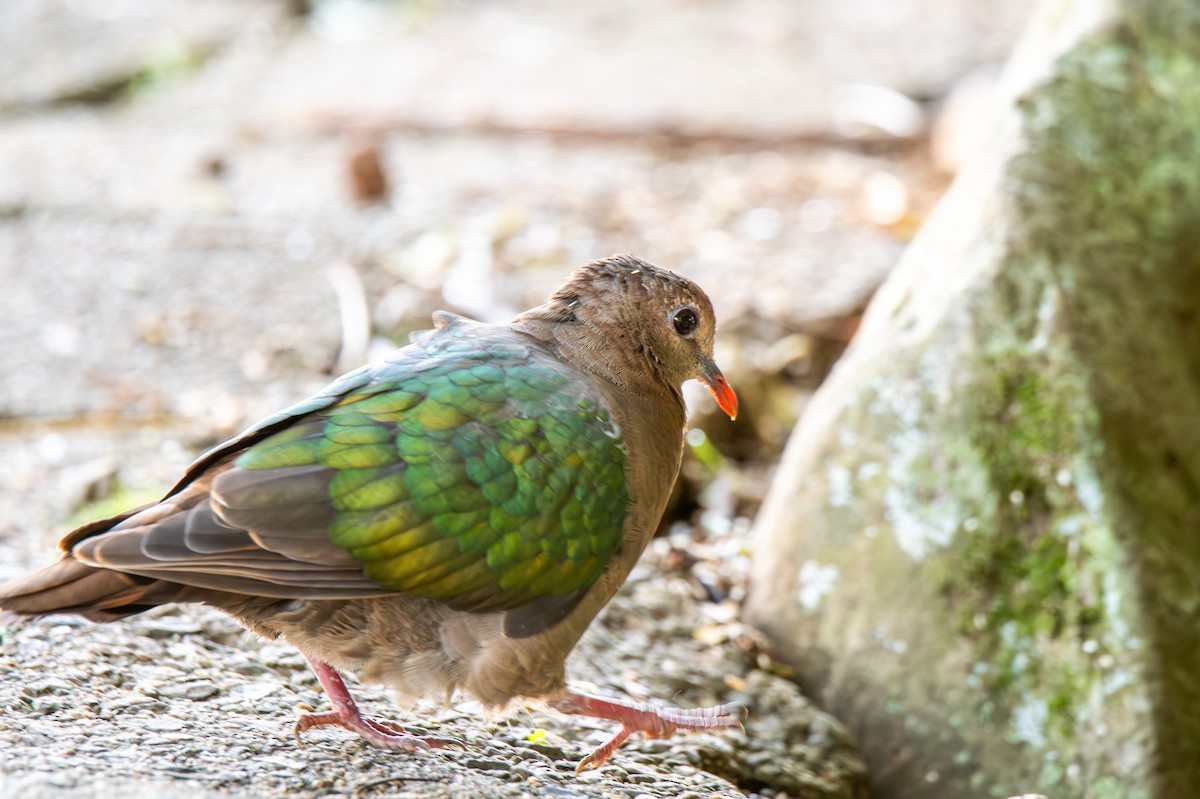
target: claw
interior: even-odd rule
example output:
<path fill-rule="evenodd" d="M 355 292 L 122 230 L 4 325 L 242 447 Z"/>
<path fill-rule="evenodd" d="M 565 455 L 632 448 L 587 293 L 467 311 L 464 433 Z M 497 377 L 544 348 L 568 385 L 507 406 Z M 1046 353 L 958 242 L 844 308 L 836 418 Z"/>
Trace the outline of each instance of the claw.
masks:
<path fill-rule="evenodd" d="M 744 731 L 742 720 L 747 714 L 746 708 L 739 704 L 729 704 L 706 708 L 687 709 L 657 706 L 644 703 L 627 703 L 568 691 L 560 697 L 550 701 L 550 706 L 562 712 L 608 719 L 620 722 L 622 726 L 609 740 L 582 759 L 575 769 L 577 774 L 589 768 L 599 768 L 621 745 L 633 733 L 640 732 L 650 738 L 669 738 L 677 729 L 706 729 L 735 726 Z"/>
<path fill-rule="evenodd" d="M 588 768 L 600 768 L 607 760 L 636 729 L 623 724 L 621 728 L 605 743 L 581 759 L 575 770 L 576 774 L 580 774 Z"/>

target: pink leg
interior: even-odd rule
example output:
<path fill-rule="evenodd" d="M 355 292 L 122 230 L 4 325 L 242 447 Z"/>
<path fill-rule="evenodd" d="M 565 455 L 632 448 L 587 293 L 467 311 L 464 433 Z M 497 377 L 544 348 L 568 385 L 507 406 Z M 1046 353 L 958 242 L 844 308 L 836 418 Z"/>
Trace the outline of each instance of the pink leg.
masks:
<path fill-rule="evenodd" d="M 621 727 L 608 741 L 581 760 L 576 769 L 577 773 L 588 767 L 598 768 L 633 733 L 640 732 L 651 738 L 668 738 L 678 729 L 696 728 L 742 727 L 741 717 L 747 712 L 740 704 L 729 704 L 708 708 L 687 709 L 657 706 L 638 702 L 622 702 L 574 692 L 568 692 L 549 702 L 550 706 L 561 712 L 607 719 L 620 722 Z"/>
<path fill-rule="evenodd" d="M 454 739 L 435 736 L 414 736 L 407 733 L 401 726 L 389 720 L 364 717 L 340 675 L 333 667 L 309 656 L 308 660 L 324 691 L 333 706 L 334 710 L 317 713 L 307 713 L 300 716 L 294 728 L 298 743 L 303 732 L 314 727 L 326 725 L 336 725 L 357 733 L 369 742 L 377 746 L 412 751 L 461 746 L 461 742 Z"/>

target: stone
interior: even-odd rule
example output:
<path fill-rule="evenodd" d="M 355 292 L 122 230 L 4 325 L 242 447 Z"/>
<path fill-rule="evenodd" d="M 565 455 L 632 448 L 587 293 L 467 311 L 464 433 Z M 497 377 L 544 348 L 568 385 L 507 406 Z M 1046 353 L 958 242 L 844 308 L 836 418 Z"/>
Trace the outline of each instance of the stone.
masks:
<path fill-rule="evenodd" d="M 755 528 L 749 617 L 771 636 L 809 694 L 846 723 L 869 763 L 873 795 L 939 797 L 1007 796 L 1031 791 L 1057 797 L 1191 797 L 1200 783 L 1200 623 L 1200 427 L 1200 261 L 1195 257 L 1200 198 L 1200 41 L 1191 4 L 1179 1 L 1098 4 L 1047 3 L 1006 71 L 1001 88 L 1010 101 L 988 146 L 967 166 L 873 302 L 851 349 L 804 412 Z"/>

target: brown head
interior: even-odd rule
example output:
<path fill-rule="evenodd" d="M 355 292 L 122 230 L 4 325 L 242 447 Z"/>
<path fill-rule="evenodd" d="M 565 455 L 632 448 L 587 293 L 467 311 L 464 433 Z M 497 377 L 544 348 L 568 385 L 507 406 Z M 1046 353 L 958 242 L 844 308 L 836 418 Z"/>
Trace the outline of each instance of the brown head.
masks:
<path fill-rule="evenodd" d="M 544 304 L 523 313 L 514 319 L 514 327 L 549 343 L 575 365 L 599 375 L 631 392 L 660 391 L 666 386 L 681 403 L 680 386 L 690 378 L 704 383 L 730 418 L 737 417 L 737 397 L 712 358 L 716 323 L 709 297 L 695 282 L 624 253 L 588 263 L 576 269 Z"/>

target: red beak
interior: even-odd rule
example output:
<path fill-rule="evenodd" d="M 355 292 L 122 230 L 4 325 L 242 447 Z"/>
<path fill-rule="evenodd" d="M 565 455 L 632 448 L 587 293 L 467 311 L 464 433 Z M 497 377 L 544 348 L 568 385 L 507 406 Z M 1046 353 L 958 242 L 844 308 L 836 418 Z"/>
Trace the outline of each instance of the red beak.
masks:
<path fill-rule="evenodd" d="M 698 379 L 706 385 L 716 400 L 720 408 L 728 415 L 731 420 L 735 420 L 738 412 L 738 400 L 736 394 L 715 363 L 706 359 L 703 364 L 703 370 Z"/>

